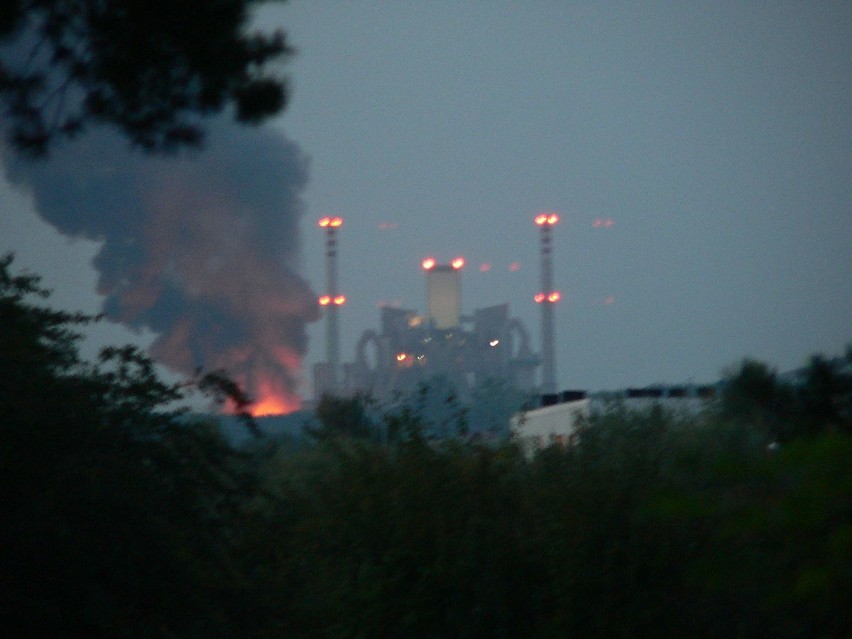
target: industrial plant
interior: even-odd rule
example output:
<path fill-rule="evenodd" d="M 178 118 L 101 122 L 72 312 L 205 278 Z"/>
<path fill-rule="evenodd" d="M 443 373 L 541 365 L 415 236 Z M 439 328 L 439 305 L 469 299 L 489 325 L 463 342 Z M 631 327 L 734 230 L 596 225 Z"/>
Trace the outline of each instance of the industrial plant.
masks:
<path fill-rule="evenodd" d="M 365 330 L 358 341 L 352 361 L 341 363 L 338 330 L 338 312 L 347 299 L 337 290 L 336 233 L 343 223 L 341 218 L 324 217 L 318 223 L 326 232 L 327 291 L 318 299 L 326 314 L 326 360 L 314 365 L 313 386 L 316 400 L 327 394 L 338 395 L 369 394 L 380 401 L 390 399 L 438 376 L 445 378 L 464 399 L 476 384 L 490 378 L 504 379 L 517 389 L 531 393 L 554 392 L 556 384 L 554 349 L 554 307 L 561 295 L 553 288 L 551 259 L 552 249 L 552 228 L 560 221 L 556 212 L 537 215 L 534 221 L 541 231 L 541 290 L 532 297 L 542 305 L 542 342 L 537 351 L 520 319 L 512 317 L 507 302 L 464 313 L 461 282 L 466 260 L 459 256 L 443 264 L 431 257 L 423 260 L 421 266 L 426 279 L 426 311 L 420 314 L 414 309 L 382 307 L 379 328 Z M 541 368 L 541 380 L 536 379 Z"/>

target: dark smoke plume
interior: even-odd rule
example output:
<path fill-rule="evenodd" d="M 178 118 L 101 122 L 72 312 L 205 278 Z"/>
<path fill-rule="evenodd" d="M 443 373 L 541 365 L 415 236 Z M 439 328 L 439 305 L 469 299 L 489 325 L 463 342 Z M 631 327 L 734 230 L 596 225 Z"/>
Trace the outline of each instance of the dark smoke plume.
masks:
<path fill-rule="evenodd" d="M 303 210 L 300 194 L 307 181 L 307 161 L 296 145 L 270 129 L 249 129 L 222 120 L 208 123 L 208 138 L 204 150 L 175 157 L 155 157 L 130 149 L 122 137 L 102 129 L 94 129 L 73 143 L 56 150 L 48 160 L 33 162 L 5 158 L 9 180 L 33 194 L 40 215 L 64 234 L 103 241 L 95 261 L 106 316 L 134 328 L 148 327 L 159 334 L 150 351 L 154 357 L 174 370 L 189 374 L 199 366 L 209 370 L 223 368 L 260 401 L 276 395 L 284 410 L 298 408 L 297 376 L 307 343 L 305 324 L 318 318 L 315 296 L 298 274 L 298 223 Z"/>

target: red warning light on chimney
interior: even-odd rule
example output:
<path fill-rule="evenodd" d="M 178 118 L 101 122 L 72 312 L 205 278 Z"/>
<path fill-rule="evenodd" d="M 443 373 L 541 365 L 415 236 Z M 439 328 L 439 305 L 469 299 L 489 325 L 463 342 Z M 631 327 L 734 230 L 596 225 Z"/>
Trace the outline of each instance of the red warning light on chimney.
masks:
<path fill-rule="evenodd" d="M 327 295 L 324 295 L 319 297 L 318 301 L 321 306 L 325 306 L 330 304 L 332 300 L 331 301 L 331 296 Z"/>
<path fill-rule="evenodd" d="M 451 261 L 451 265 L 453 269 L 458 270 L 462 269 L 465 265 L 465 261 L 463 257 L 457 257 Z"/>
<path fill-rule="evenodd" d="M 535 223 L 540 226 L 550 226 L 554 225 L 558 223 L 560 219 L 558 214 L 554 213 L 543 213 L 535 216 Z"/>
<path fill-rule="evenodd" d="M 421 264 L 423 269 L 428 271 L 435 267 L 437 263 L 435 259 L 430 257 L 423 260 Z"/>
<path fill-rule="evenodd" d="M 558 291 L 552 291 L 549 293 L 545 293 L 541 292 L 536 294 L 534 297 L 534 301 L 537 303 L 555 303 L 561 300 L 561 293 Z"/>
<path fill-rule="evenodd" d="M 318 226 L 325 228 L 329 227 L 334 228 L 342 226 L 343 222 L 342 218 L 338 217 L 333 217 L 327 216 L 322 218 L 318 222 Z"/>
<path fill-rule="evenodd" d="M 343 305 L 346 303 L 347 299 L 345 295 L 337 295 L 332 300 L 335 305 Z"/>

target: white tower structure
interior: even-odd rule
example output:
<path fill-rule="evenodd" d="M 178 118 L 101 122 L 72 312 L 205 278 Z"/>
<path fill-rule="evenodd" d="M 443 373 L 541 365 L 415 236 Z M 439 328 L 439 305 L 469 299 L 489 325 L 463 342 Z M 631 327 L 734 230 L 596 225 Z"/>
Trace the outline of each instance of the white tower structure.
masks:
<path fill-rule="evenodd" d="M 541 353 L 542 359 L 542 372 L 541 393 L 556 393 L 556 377 L 554 347 L 554 306 L 561 298 L 560 292 L 553 289 L 552 258 L 552 229 L 559 221 L 558 214 L 551 212 L 539 214 L 534 218 L 541 231 L 541 289 L 535 296 L 535 301 L 542 305 L 541 325 L 542 339 Z"/>
<path fill-rule="evenodd" d="M 428 316 L 435 328 L 440 329 L 456 327 L 460 325 L 461 307 L 461 288 L 460 275 L 466 261 L 461 257 L 454 258 L 449 264 L 443 265 L 437 263 L 435 259 L 430 257 L 423 260 L 421 264 L 427 274 L 427 308 Z"/>
<path fill-rule="evenodd" d="M 340 350 L 339 343 L 338 316 L 339 307 L 346 303 L 346 297 L 339 292 L 337 277 L 337 262 L 336 235 L 337 229 L 343 225 L 342 217 L 326 217 L 320 218 L 318 225 L 326 231 L 326 266 L 327 272 L 326 293 L 319 297 L 319 304 L 326 308 L 326 359 L 327 368 L 325 372 L 324 386 L 323 391 L 329 393 L 336 393 L 339 389 Z"/>

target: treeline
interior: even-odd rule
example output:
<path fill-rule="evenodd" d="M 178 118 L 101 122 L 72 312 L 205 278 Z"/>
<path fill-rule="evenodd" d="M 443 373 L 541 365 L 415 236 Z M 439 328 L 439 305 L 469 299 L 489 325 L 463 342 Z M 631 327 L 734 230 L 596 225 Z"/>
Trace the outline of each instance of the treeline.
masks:
<path fill-rule="evenodd" d="M 614 637 L 637 636 L 742 637 L 852 637 L 852 434 L 850 430 L 850 360 L 814 359 L 797 384 L 787 386 L 765 365 L 748 361 L 731 373 L 717 407 L 695 418 L 654 410 L 638 413 L 617 406 L 584 422 L 576 446 L 546 448 L 529 460 L 510 440 L 486 445 L 470 439 L 435 439 L 425 412 L 406 404 L 379 415 L 385 438 L 374 437 L 374 417 L 359 401 L 330 401 L 321 410 L 314 444 L 292 450 L 261 437 L 239 451 L 224 444 L 213 424 L 190 421 L 170 406 L 188 390 L 158 381 L 148 360 L 133 349 L 112 349 L 96 364 L 79 360 L 74 327 L 88 320 L 34 305 L 36 278 L 11 275 L 9 257 L 0 264 L 0 485 L 2 510 L 0 625 L 8 637 Z M 220 377 L 195 380 L 204 390 L 235 392 Z"/>

